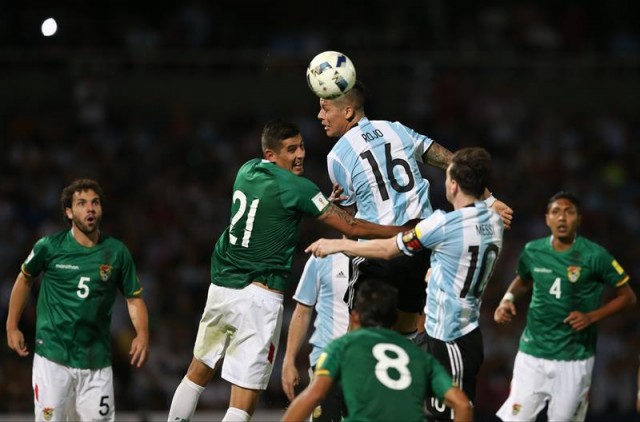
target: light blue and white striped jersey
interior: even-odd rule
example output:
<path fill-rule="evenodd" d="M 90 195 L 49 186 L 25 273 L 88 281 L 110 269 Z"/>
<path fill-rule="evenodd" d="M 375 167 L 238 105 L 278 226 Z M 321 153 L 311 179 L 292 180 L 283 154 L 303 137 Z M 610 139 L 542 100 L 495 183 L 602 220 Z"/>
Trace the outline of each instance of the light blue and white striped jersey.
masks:
<path fill-rule="evenodd" d="M 502 248 L 504 226 L 500 216 L 480 201 L 471 205 L 448 213 L 437 209 L 431 216 L 417 224 L 414 230 L 397 235 L 397 245 L 405 254 L 410 255 L 424 248 L 431 248 L 431 273 L 427 287 L 427 302 L 425 308 L 425 330 L 431 337 L 444 341 L 453 341 L 477 328 L 482 300 L 482 294 L 491 277 Z"/>
<path fill-rule="evenodd" d="M 315 365 L 323 350 L 329 342 L 347 332 L 349 321 L 349 314 L 347 305 L 344 301 L 344 296 L 348 285 L 350 264 L 349 259 L 346 255 L 340 253 L 321 258 L 317 258 L 313 255 L 308 259 L 293 297 L 298 302 L 308 306 L 315 306 L 316 316 L 314 323 L 314 331 L 309 341 L 312 346 L 312 350 L 309 357 L 311 366 Z"/>
<path fill-rule="evenodd" d="M 423 162 L 422 157 L 434 141 L 399 123 L 379 120 L 370 121 L 364 116 L 359 122 L 337 141 L 327 157 L 328 172 L 331 180 L 341 186 L 348 198 L 341 203 L 346 206 L 355 204 L 357 208 L 356 217 L 380 224 L 401 225 L 414 218 L 425 218 L 433 213 L 429 197 L 429 183 L 420 173 L 417 162 Z"/>

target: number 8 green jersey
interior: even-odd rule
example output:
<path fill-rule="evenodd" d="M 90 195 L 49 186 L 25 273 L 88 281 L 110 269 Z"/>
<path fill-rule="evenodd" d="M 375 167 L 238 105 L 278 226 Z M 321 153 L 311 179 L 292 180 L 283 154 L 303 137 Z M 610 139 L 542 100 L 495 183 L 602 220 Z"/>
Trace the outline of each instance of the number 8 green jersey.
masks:
<path fill-rule="evenodd" d="M 268 161 L 260 159 L 253 159 L 244 164 L 239 170 L 234 184 L 233 201 L 231 211 L 231 223 L 217 241 L 212 254 L 211 265 L 211 282 L 217 285 L 234 288 L 242 288 L 254 281 L 258 281 L 272 288 L 284 291 L 289 285 L 292 262 L 299 235 L 299 225 L 304 215 L 316 217 L 322 214 L 330 204 L 317 185 L 305 177 L 299 176 Z"/>
<path fill-rule="evenodd" d="M 36 340 L 35 352 L 48 359 L 73 368 L 92 369 L 104 368 L 111 365 L 110 330 L 112 311 L 117 289 L 126 297 L 138 297 L 142 291 L 136 273 L 135 265 L 128 249 L 121 241 L 107 236 L 101 237 L 99 243 L 92 247 L 81 246 L 74 238 L 70 229 L 38 240 L 22 267 L 22 272 L 29 278 L 43 273 L 37 304 Z"/>
<path fill-rule="evenodd" d="M 444 367 L 430 354 L 424 351 L 402 335 L 390 329 L 369 327 L 356 329 L 332 341 L 321 355 L 316 366 L 315 376 L 330 376 L 335 384 L 340 381 L 344 394 L 349 416 L 343 421 L 424 421 L 424 402 L 429 388 L 441 401 L 449 389 L 453 387 L 453 380 Z"/>
<path fill-rule="evenodd" d="M 604 285 L 619 287 L 628 282 L 629 276 L 617 262 L 604 248 L 579 235 L 570 249 L 561 252 L 553 249 L 550 236 L 527 243 L 519 258 L 517 272 L 520 277 L 526 280 L 533 280 L 533 292 L 527 316 L 527 323 L 520 340 L 519 350 L 530 355 L 546 359 L 561 360 L 583 360 L 595 355 L 597 338 L 597 325 L 593 324 L 581 331 L 574 331 L 570 325 L 563 322 L 570 312 L 576 310 L 586 313 L 599 308 Z"/>

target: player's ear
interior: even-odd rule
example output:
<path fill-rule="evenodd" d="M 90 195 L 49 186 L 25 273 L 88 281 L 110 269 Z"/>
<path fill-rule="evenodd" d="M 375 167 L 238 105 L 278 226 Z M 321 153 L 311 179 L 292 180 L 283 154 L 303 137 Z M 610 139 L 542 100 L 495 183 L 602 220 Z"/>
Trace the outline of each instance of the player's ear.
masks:
<path fill-rule="evenodd" d="M 350 326 L 352 329 L 356 329 L 361 327 L 360 313 L 355 309 L 350 312 Z"/>
<path fill-rule="evenodd" d="M 351 106 L 346 106 L 344 110 L 344 112 L 346 120 L 351 121 L 355 116 L 355 109 Z"/>
<path fill-rule="evenodd" d="M 276 153 L 273 150 L 269 149 L 265 149 L 263 153 L 265 159 L 271 162 L 275 162 L 276 161 L 275 158 Z"/>

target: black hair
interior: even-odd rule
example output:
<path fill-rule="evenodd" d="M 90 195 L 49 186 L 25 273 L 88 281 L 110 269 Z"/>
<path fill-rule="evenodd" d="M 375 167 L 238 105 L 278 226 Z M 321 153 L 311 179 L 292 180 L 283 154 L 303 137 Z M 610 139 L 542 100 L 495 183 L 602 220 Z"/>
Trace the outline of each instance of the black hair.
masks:
<path fill-rule="evenodd" d="M 547 210 L 548 212 L 552 204 L 552 203 L 560 199 L 565 199 L 572 203 L 575 207 L 578 213 L 581 214 L 581 203 L 577 196 L 572 193 L 568 191 L 563 190 L 556 193 L 550 197 L 547 203 Z"/>
<path fill-rule="evenodd" d="M 361 282 L 357 290 L 354 308 L 358 313 L 360 317 L 360 323 L 362 327 L 379 327 L 390 328 L 395 324 L 397 317 L 397 300 L 398 292 L 396 288 L 387 283 L 377 280 L 372 279 Z"/>
<path fill-rule="evenodd" d="M 354 85 L 348 92 L 334 100 L 343 104 L 347 104 L 351 106 L 357 110 L 363 109 L 367 98 L 367 93 L 364 83 L 357 79 Z"/>
<path fill-rule="evenodd" d="M 491 169 L 491 156 L 484 148 L 478 147 L 467 147 L 459 150 L 454 153 L 452 157 L 450 171 L 450 177 L 458 183 L 464 193 L 470 195 L 481 198 L 489 181 Z"/>
<path fill-rule="evenodd" d="M 263 152 L 268 149 L 278 153 L 280 150 L 282 145 L 282 141 L 286 139 L 292 138 L 300 134 L 300 130 L 296 124 L 279 119 L 269 120 L 264 126 L 261 137 L 261 144 Z"/>

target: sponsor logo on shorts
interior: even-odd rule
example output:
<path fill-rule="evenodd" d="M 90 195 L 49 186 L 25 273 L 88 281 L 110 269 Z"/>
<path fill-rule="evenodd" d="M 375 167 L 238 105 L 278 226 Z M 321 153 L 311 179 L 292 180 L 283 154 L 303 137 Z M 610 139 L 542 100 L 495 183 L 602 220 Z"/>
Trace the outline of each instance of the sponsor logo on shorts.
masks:
<path fill-rule="evenodd" d="M 54 413 L 54 408 L 44 408 L 42 412 L 43 412 L 43 417 L 45 421 L 49 421 L 52 420 Z"/>
<path fill-rule="evenodd" d="M 103 282 L 107 282 L 110 277 L 112 273 L 113 268 L 112 265 L 106 264 L 102 264 L 104 265 L 100 265 L 99 270 L 100 277 Z"/>
<path fill-rule="evenodd" d="M 514 403 L 512 406 L 512 415 L 516 415 L 520 412 L 522 405 L 518 403 Z"/>

